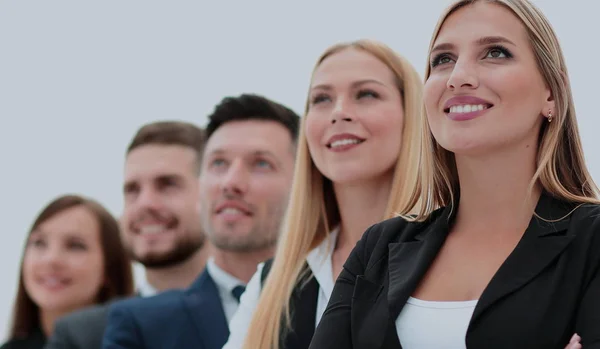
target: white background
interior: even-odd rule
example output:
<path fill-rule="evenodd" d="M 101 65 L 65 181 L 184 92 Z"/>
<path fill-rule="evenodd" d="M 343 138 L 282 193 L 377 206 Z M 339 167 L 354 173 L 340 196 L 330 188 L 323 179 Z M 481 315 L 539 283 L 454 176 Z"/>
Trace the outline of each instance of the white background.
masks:
<path fill-rule="evenodd" d="M 121 188 L 124 150 L 140 124 L 159 119 L 179 119 L 205 124 L 205 117 L 224 96 L 250 92 L 258 93 L 281 102 L 302 114 L 311 71 L 316 59 L 326 47 L 339 41 L 367 38 L 380 39 L 408 58 L 422 75 L 426 64 L 426 52 L 434 25 L 449 0 L 377 1 L 298 1 L 286 6 L 282 2 L 184 1 L 49 1 L 1 0 L 0 9 L 0 218 L 4 227 L 0 249 L 2 284 L 0 291 L 0 339 L 8 327 L 24 239 L 34 217 L 48 201 L 66 192 L 80 193 L 97 199 L 118 216 L 122 208 Z M 600 156 L 595 151 L 600 145 L 598 113 L 599 50 L 596 23 L 600 5 L 594 0 L 536 0 L 558 32 L 568 64 L 588 164 L 596 181 L 600 181 Z"/>

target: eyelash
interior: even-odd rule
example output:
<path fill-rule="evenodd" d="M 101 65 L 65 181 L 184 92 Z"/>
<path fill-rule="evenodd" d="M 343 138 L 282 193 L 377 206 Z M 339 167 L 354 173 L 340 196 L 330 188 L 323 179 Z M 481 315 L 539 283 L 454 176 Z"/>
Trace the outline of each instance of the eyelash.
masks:
<path fill-rule="evenodd" d="M 505 55 L 505 57 L 493 57 L 491 58 L 498 59 L 509 59 L 513 57 L 513 56 L 508 49 L 501 45 L 495 45 L 493 46 L 488 48 L 486 53 L 486 57 L 491 52 L 496 50 L 501 52 L 501 53 Z M 449 59 L 449 53 L 444 52 L 437 55 L 431 60 L 430 64 L 431 68 L 435 68 L 437 66 L 441 64 L 446 64 L 444 63 L 440 63 L 440 59 L 448 57 Z"/>
<path fill-rule="evenodd" d="M 374 98 L 378 98 L 380 97 L 379 93 L 369 89 L 361 89 L 363 90 L 359 90 L 357 94 L 357 98 L 361 98 L 366 96 L 368 95 Z M 311 99 L 311 104 L 317 104 L 323 101 L 324 98 L 328 98 L 329 96 L 325 94 L 318 94 Z"/>

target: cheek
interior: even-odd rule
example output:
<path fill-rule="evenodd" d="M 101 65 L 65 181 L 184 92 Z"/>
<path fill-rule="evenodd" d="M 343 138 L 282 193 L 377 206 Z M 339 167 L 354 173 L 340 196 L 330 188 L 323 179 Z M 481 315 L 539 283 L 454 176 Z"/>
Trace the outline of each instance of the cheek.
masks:
<path fill-rule="evenodd" d="M 25 254 L 23 261 L 22 272 L 22 276 L 26 287 L 29 287 L 26 285 L 29 285 L 34 276 L 33 275 L 36 268 L 37 263 L 34 256 L 30 252 L 26 251 Z"/>
<path fill-rule="evenodd" d="M 446 86 L 448 79 L 444 75 L 440 74 L 432 74 L 427 80 L 424 86 L 423 95 L 423 99 L 426 110 L 429 115 L 436 112 L 440 113 L 442 107 L 440 104 L 443 93 L 446 91 Z"/>
<path fill-rule="evenodd" d="M 79 279 L 90 283 L 90 286 L 100 284 L 104 277 L 104 259 L 101 252 L 98 250 L 93 252 L 90 252 L 83 256 L 73 256 L 70 263 L 75 276 Z"/>
<path fill-rule="evenodd" d="M 394 149 L 398 149 L 402 141 L 402 135 L 404 126 L 404 114 L 401 108 L 394 107 L 392 108 L 381 108 L 378 110 L 372 110 L 370 114 L 362 119 L 362 123 L 369 133 L 375 140 L 379 140 L 384 143 L 386 147 L 394 146 Z"/>
<path fill-rule="evenodd" d="M 315 111 L 311 113 L 307 114 L 306 118 L 305 127 L 305 134 L 308 146 L 311 151 L 318 148 L 321 144 L 324 134 L 326 126 L 326 122 L 323 117 L 318 115 Z"/>

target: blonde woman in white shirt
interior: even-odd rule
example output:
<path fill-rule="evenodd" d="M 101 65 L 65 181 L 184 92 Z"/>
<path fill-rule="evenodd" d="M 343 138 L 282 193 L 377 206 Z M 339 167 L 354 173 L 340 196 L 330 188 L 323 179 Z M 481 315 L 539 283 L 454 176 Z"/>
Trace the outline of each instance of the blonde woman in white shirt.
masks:
<path fill-rule="evenodd" d="M 418 119 L 421 104 L 422 84 L 421 79 L 411 64 L 384 44 L 370 40 L 360 40 L 355 42 L 338 44 L 331 47 L 319 58 L 313 72 L 305 113 L 301 127 L 293 188 L 278 248 L 274 260 L 265 263 L 270 269 L 263 285 L 263 279 L 267 274 L 261 264 L 247 287 L 238 310 L 230 324 L 231 335 L 224 349 L 308 348 L 315 328 L 328 302 L 335 281 L 352 249 L 368 227 L 377 222 L 404 211 L 410 199 L 409 194 L 420 180 L 417 165 L 421 132 Z"/>

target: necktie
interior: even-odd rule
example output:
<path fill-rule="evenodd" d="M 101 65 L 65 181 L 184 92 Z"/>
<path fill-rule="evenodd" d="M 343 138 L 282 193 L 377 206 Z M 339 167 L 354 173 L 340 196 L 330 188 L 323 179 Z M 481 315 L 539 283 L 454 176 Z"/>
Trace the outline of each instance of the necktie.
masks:
<path fill-rule="evenodd" d="M 235 287 L 234 287 L 232 291 L 231 291 L 234 298 L 239 302 L 240 300 L 241 295 L 243 294 L 245 290 L 245 286 L 239 285 Z"/>

